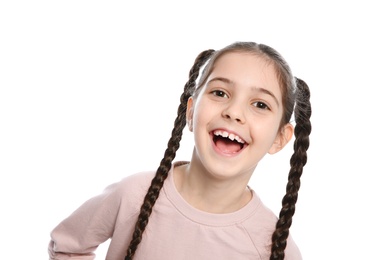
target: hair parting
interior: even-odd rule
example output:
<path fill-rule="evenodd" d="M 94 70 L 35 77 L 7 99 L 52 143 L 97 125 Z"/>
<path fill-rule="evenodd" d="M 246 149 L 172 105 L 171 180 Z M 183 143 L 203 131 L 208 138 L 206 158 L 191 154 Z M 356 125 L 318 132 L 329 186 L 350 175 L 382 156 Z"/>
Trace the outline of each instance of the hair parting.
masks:
<path fill-rule="evenodd" d="M 196 80 L 198 77 L 200 69 L 209 58 L 214 51 L 210 49 L 202 52 L 197 57 L 189 73 L 189 79 L 185 85 L 184 90 L 180 98 L 180 104 L 177 111 L 177 116 L 174 123 L 174 127 L 171 134 L 171 137 L 168 142 L 168 146 L 165 151 L 163 159 L 162 159 L 145 197 L 138 217 L 130 244 L 128 248 L 125 260 L 132 260 L 138 246 L 141 241 L 143 233 L 148 223 L 149 216 L 151 215 L 153 207 L 159 195 L 160 191 L 167 176 L 180 145 L 180 141 L 182 137 L 183 130 L 186 124 L 186 115 L 187 101 L 194 91 L 196 84 Z"/>
<path fill-rule="evenodd" d="M 286 193 L 282 201 L 282 208 L 279 214 L 279 218 L 276 225 L 276 228 L 272 236 L 272 246 L 270 260 L 283 260 L 285 255 L 284 251 L 286 247 L 289 233 L 289 229 L 292 223 L 292 218 L 295 212 L 295 207 L 298 197 L 298 193 L 300 186 L 300 178 L 302 174 L 303 168 L 307 161 L 307 151 L 309 147 L 309 137 L 311 130 L 310 116 L 311 116 L 310 92 L 308 86 L 303 80 L 296 78 L 297 87 L 296 104 L 294 111 L 296 124 L 294 132 L 296 138 L 294 142 L 294 152 L 290 160 L 290 171 L 288 177 L 288 182 L 286 188 Z"/>

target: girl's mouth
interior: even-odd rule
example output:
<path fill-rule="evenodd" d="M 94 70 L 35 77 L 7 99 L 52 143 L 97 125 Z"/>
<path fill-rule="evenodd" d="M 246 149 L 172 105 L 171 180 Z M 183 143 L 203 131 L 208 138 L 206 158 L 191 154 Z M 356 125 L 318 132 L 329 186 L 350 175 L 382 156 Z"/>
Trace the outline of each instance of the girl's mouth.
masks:
<path fill-rule="evenodd" d="M 225 154 L 229 154 L 231 155 L 239 153 L 243 148 L 247 146 L 247 143 L 239 136 L 233 133 L 229 133 L 228 131 L 224 130 L 215 130 L 213 131 L 212 132 L 212 138 L 216 148 L 220 151 Z"/>

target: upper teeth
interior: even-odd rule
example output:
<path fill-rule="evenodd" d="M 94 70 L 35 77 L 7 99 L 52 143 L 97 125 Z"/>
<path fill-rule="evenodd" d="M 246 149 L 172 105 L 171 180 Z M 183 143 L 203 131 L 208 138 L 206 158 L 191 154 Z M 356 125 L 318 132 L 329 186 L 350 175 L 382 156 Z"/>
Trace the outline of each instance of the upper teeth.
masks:
<path fill-rule="evenodd" d="M 235 140 L 240 143 L 245 143 L 245 141 L 238 136 L 232 133 L 228 133 L 227 131 L 217 130 L 215 132 L 214 130 L 214 135 L 217 136 L 221 136 L 225 138 L 228 138 L 233 141 L 234 140 Z"/>

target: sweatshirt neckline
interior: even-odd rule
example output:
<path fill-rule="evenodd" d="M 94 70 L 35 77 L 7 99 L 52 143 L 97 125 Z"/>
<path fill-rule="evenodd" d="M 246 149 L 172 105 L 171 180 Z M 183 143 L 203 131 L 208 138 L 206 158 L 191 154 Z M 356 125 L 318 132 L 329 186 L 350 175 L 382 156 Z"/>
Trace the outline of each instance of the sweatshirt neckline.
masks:
<path fill-rule="evenodd" d="M 187 162 L 181 161 L 173 164 L 171 169 L 168 174 L 168 176 L 164 184 L 163 189 L 168 199 L 177 210 L 185 217 L 189 219 L 194 222 L 205 225 L 212 226 L 225 226 L 234 225 L 242 222 L 254 214 L 256 210 L 262 203 L 260 199 L 254 191 L 252 190 L 253 195 L 251 200 L 243 207 L 235 212 L 219 214 L 206 212 L 201 210 L 197 209 L 188 203 L 180 194 L 176 188 L 174 181 L 174 176 L 173 171 L 175 167 L 181 165 L 189 163 Z"/>

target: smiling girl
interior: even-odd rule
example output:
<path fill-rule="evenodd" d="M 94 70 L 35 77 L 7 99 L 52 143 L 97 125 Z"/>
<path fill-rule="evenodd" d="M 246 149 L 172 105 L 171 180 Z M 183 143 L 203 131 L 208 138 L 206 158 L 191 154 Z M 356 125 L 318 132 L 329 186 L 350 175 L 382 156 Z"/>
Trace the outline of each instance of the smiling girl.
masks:
<path fill-rule="evenodd" d="M 87 201 L 52 231 L 49 247 L 50 259 L 94 259 L 94 250 L 107 239 L 112 239 L 105 259 L 140 259 L 145 260 L 154 259 L 235 259 L 302 259 L 300 252 L 289 233 L 300 186 L 300 177 L 307 158 L 311 128 L 310 117 L 311 113 L 309 89 L 303 81 L 292 76 L 289 66 L 278 52 L 268 46 L 249 42 L 237 42 L 218 51 L 208 50 L 201 53 L 196 59 L 183 92 L 175 125 L 164 156 L 157 171 L 137 173 L 107 187 L 103 193 Z M 266 154 L 275 154 L 289 142 L 295 133 L 294 152 L 291 158 L 291 168 L 281 210 L 278 219 L 261 201 L 257 194 L 247 185 L 257 165 Z M 187 162 L 173 162 L 186 123 L 194 136 L 194 147 L 191 160 Z M 197 85 L 196 83 L 200 68 L 207 62 Z M 295 129 L 289 121 L 294 113 L 295 119 Z"/>

